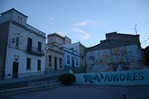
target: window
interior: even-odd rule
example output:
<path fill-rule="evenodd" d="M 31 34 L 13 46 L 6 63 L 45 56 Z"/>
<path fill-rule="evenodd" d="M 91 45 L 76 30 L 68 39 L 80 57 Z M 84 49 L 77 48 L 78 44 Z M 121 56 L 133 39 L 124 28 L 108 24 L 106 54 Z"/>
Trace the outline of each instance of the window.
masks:
<path fill-rule="evenodd" d="M 52 65 L 52 57 L 53 56 L 49 55 L 49 67 L 53 66 Z"/>
<path fill-rule="evenodd" d="M 37 60 L 37 70 L 41 70 L 41 60 Z"/>
<path fill-rule="evenodd" d="M 18 23 L 22 24 L 22 17 L 18 16 Z"/>
<path fill-rule="evenodd" d="M 49 43 L 53 42 L 53 38 L 49 38 L 51 39 L 48 41 L 51 41 L 47 43 Z"/>
<path fill-rule="evenodd" d="M 67 55 L 67 64 L 70 64 L 70 57 L 71 56 Z"/>
<path fill-rule="evenodd" d="M 62 69 L 62 58 L 59 58 L 60 69 L 61 67 Z"/>
<path fill-rule="evenodd" d="M 12 43 L 15 43 L 15 38 L 13 38 L 12 41 Z"/>
<path fill-rule="evenodd" d="M 76 64 L 78 67 L 78 58 L 76 58 Z"/>
<path fill-rule="evenodd" d="M 16 46 L 20 47 L 19 46 L 19 37 L 16 37 Z"/>
<path fill-rule="evenodd" d="M 29 70 L 31 69 L 31 58 L 27 58 L 26 69 Z"/>
<path fill-rule="evenodd" d="M 41 46 L 42 46 L 41 42 L 38 42 L 38 51 L 41 52 Z"/>
<path fill-rule="evenodd" d="M 30 38 L 28 38 L 28 42 L 27 49 L 31 51 L 32 49 L 32 39 Z"/>

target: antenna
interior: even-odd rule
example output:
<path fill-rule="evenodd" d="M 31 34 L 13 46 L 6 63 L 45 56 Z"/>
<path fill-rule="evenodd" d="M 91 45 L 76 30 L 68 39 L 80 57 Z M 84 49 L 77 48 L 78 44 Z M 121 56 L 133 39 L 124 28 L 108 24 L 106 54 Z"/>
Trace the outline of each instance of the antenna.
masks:
<path fill-rule="evenodd" d="M 137 34 L 137 25 L 141 23 L 140 21 L 139 23 L 135 24 L 135 27 L 133 29 L 135 30 L 136 36 Z"/>
<path fill-rule="evenodd" d="M 139 24 L 135 24 L 135 28 L 134 29 L 137 36 L 137 25 Z"/>

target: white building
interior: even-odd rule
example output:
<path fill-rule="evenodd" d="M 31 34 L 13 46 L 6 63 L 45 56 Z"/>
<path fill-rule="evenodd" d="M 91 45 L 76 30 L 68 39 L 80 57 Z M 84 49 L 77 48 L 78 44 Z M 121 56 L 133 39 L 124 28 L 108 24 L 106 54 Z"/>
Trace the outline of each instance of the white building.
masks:
<path fill-rule="evenodd" d="M 1 79 L 8 79 L 22 77 L 26 77 L 34 75 L 36 75 L 44 73 L 45 69 L 45 53 L 44 49 L 45 49 L 46 40 L 45 33 L 27 24 L 27 16 L 26 16 L 13 8 L 5 12 L 1 13 L 0 20 L 0 34 L 1 32 L 0 41 L 0 65 L 0 75 Z"/>

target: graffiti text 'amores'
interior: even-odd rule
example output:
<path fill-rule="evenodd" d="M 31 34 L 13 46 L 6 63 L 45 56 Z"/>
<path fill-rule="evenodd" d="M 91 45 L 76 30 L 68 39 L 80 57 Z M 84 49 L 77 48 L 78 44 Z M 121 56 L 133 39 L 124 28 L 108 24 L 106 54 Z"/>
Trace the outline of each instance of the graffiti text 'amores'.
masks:
<path fill-rule="evenodd" d="M 133 73 L 127 73 L 113 74 L 106 74 L 96 73 L 93 75 L 87 74 L 83 75 L 84 80 L 85 82 L 94 83 L 95 81 L 98 82 L 102 81 L 107 82 L 111 82 L 115 81 L 113 82 L 120 81 L 134 81 L 143 80 L 144 79 L 143 72 L 135 72 Z"/>

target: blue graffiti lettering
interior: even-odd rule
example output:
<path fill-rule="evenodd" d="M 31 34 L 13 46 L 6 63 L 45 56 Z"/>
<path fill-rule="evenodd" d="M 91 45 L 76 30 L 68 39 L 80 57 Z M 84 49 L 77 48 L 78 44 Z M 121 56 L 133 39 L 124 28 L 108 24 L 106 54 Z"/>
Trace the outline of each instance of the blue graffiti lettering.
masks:
<path fill-rule="evenodd" d="M 98 82 L 102 81 L 106 82 L 117 81 L 128 81 L 143 80 L 144 79 L 143 72 L 136 72 L 134 73 L 130 73 L 122 74 L 124 73 L 116 74 L 107 74 L 95 73 L 94 75 L 92 74 L 85 74 L 83 77 L 85 82 L 94 83 L 96 82 L 94 81 Z"/>

